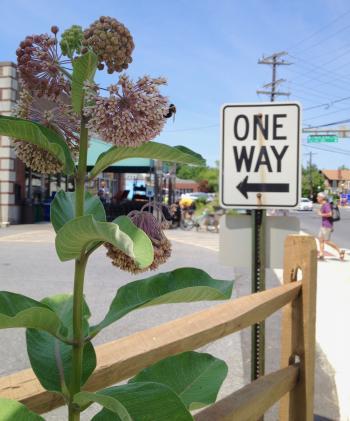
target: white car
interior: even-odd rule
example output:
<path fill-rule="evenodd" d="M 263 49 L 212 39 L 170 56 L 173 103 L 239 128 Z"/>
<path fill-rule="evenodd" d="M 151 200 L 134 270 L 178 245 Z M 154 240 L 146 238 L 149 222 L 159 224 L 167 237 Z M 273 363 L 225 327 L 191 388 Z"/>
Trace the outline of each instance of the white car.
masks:
<path fill-rule="evenodd" d="M 202 199 L 202 198 L 208 201 L 208 193 L 200 192 L 191 192 L 193 193 L 188 193 L 182 194 L 182 196 L 180 197 L 185 198 L 183 197 L 189 198 L 193 200 Z"/>
<path fill-rule="evenodd" d="M 300 211 L 312 211 L 313 209 L 313 203 L 310 199 L 306 198 L 301 198 L 299 203 L 297 207 L 297 210 Z"/>

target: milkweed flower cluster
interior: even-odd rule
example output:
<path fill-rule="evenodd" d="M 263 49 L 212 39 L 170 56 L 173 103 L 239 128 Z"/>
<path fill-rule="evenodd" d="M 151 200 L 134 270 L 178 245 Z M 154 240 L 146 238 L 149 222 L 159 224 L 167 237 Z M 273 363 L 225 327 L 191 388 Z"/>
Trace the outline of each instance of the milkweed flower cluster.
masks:
<path fill-rule="evenodd" d="M 155 138 L 159 135 L 165 124 L 165 116 L 169 109 L 168 99 L 160 94 L 159 86 L 166 84 L 165 78 L 150 78 L 148 75 L 138 79 L 135 83 L 126 75 L 121 75 L 117 84 L 112 85 L 108 88 L 109 96 L 105 97 L 100 96 L 93 93 L 88 100 L 89 105 L 85 108 L 85 114 L 88 119 L 88 127 L 99 135 L 105 141 L 116 145 L 136 147 Z"/>
<path fill-rule="evenodd" d="M 102 70 L 106 64 L 108 73 L 120 72 L 124 69 L 127 69 L 132 60 L 131 54 L 134 48 L 134 44 L 133 39 L 129 31 L 122 23 L 111 17 L 101 16 L 99 20 L 97 20 L 84 31 L 84 38 L 82 42 L 83 48 L 82 53 L 87 52 L 89 47 L 98 56 L 99 62 L 98 66 L 99 70 Z"/>
<path fill-rule="evenodd" d="M 15 111 L 15 115 L 20 118 L 37 122 L 53 130 L 64 138 L 68 146 L 74 157 L 78 150 L 78 144 L 79 122 L 77 116 L 73 111 L 70 105 L 68 105 L 69 97 L 62 95 L 54 100 L 51 98 L 38 98 L 30 94 L 27 90 L 23 90 L 20 95 Z M 33 144 L 16 139 L 13 140 L 14 146 L 17 156 L 29 167 L 36 171 L 46 174 L 52 174 L 61 172 L 63 168 L 61 163 L 53 156 L 49 152 L 44 150 Z"/>
<path fill-rule="evenodd" d="M 147 211 L 131 211 L 128 215 L 132 222 L 139 228 L 143 230 L 150 239 L 152 243 L 154 251 L 154 259 L 152 263 L 149 267 L 141 269 L 135 264 L 134 260 L 119 249 L 108 243 L 104 243 L 107 249 L 107 256 L 112 259 L 112 264 L 121 269 L 135 274 L 147 271 L 148 270 L 155 270 L 162 264 L 166 262 L 171 255 L 171 243 L 166 237 L 161 227 L 161 225 L 153 215 Z"/>
<path fill-rule="evenodd" d="M 17 56 L 18 69 L 21 83 L 26 88 L 39 97 L 45 96 L 53 97 L 57 97 L 64 92 L 68 93 L 70 89 L 70 85 L 68 81 L 64 76 L 60 68 L 60 57 L 58 52 L 56 35 L 58 31 L 58 27 L 54 26 L 51 29 L 55 36 L 50 36 L 46 34 L 28 36 L 21 42 L 19 47 L 16 52 Z"/>

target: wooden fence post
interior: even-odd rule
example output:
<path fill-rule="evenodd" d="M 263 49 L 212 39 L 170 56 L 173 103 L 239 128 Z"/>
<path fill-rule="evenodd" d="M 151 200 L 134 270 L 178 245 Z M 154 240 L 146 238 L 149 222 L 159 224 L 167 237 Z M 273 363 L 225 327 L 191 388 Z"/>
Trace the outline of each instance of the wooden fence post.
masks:
<path fill-rule="evenodd" d="M 299 297 L 283 308 L 281 340 L 281 367 L 285 367 L 296 362 L 300 362 L 300 373 L 298 381 L 294 389 L 283 397 L 280 404 L 280 421 L 313 421 L 315 360 L 315 333 L 316 309 L 317 263 L 317 249 L 315 239 L 310 236 L 292 235 L 287 237 L 284 249 L 284 264 L 283 283 L 287 284 L 296 280 L 302 276 L 302 287 Z"/>

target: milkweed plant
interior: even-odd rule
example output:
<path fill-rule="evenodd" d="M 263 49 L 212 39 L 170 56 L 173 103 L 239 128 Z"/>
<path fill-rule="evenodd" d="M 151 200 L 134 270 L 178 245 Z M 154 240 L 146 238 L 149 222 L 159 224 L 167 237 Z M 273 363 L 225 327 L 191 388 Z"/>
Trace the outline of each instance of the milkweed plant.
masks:
<path fill-rule="evenodd" d="M 124 384 L 89 393 L 83 388 L 96 369 L 96 356 L 92 340 L 106 327 L 116 322 L 130 312 L 145 306 L 175 302 L 229 299 L 233 282 L 214 279 L 202 270 L 195 268 L 181 268 L 168 272 L 160 272 L 129 283 L 118 289 L 103 319 L 96 325 L 89 325 L 90 311 L 84 296 L 84 276 L 89 256 L 102 245 L 116 269 L 138 274 L 159 268 L 171 255 L 171 245 L 157 219 L 149 211 L 134 211 L 107 223 L 102 202 L 86 190 L 86 185 L 112 164 L 127 158 L 138 157 L 203 166 L 204 161 L 201 156 L 184 146 L 172 147 L 152 141 L 163 128 L 170 109 L 174 107 L 160 91 L 166 80 L 161 77 L 142 76 L 135 81 L 125 73 L 132 62 L 134 42 L 129 30 L 115 18 L 102 16 L 84 30 L 76 24 L 64 31 L 59 39 L 59 27 L 53 26 L 50 34 L 29 35 L 20 43 L 16 53 L 21 92 L 13 116 L 0 116 L 0 134 L 11 138 L 18 157 L 29 167 L 44 174 L 61 173 L 74 178 L 75 192 L 58 191 L 51 205 L 51 222 L 56 233 L 55 246 L 58 257 L 62 262 L 71 260 L 75 262 L 72 293 L 46 297 L 40 302 L 26 296 L 6 291 L 0 292 L 0 328 L 25 328 L 27 352 L 33 370 L 44 389 L 61 396 L 67 407 L 69 421 L 80 420 L 81 413 L 95 402 L 102 407 L 92 420 L 184 421 L 193 419 L 190 411 L 213 403 L 227 374 L 227 366 L 224 362 L 208 354 L 190 351 L 168 357 L 143 370 Z M 0 398 L 0 420 L 43 420 L 42 416 L 13 400 Z M 96 136 L 111 144 L 110 149 L 100 155 L 91 171 L 87 173 L 87 158 L 90 134 Z M 107 71 L 112 83 L 105 89 L 93 80 L 97 71 Z"/>

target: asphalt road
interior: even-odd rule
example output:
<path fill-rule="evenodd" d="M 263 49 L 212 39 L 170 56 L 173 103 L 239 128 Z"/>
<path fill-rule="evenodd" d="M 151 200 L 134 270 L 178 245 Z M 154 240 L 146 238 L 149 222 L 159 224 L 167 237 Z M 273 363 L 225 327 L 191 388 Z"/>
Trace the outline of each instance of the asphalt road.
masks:
<path fill-rule="evenodd" d="M 334 231 L 332 234 L 332 240 L 340 247 L 346 249 L 350 249 L 350 208 L 340 208 L 341 216 L 341 220 L 334 223 Z M 314 209 L 312 212 L 308 211 L 292 211 L 291 215 L 300 217 L 301 229 L 313 235 L 317 235 L 320 227 L 321 222 L 321 218 L 318 214 L 318 208 L 314 207 Z"/>
<path fill-rule="evenodd" d="M 52 295 L 72 291 L 73 262 L 59 263 L 54 247 L 54 235 L 49 224 L 32 226 L 19 226 L 0 230 L 0 289 L 24 294 L 37 299 Z M 195 266 L 206 270 L 210 275 L 219 279 L 236 279 L 233 298 L 250 293 L 250 283 L 247 271 L 237 271 L 219 264 L 217 250 L 217 234 L 195 233 L 185 233 L 179 229 L 168 233 L 173 242 L 173 253 L 171 259 L 161 268 L 162 272 L 181 266 Z M 85 287 L 85 294 L 91 310 L 93 324 L 102 319 L 112 298 L 119 287 L 135 279 L 132 275 L 120 271 L 112 266 L 102 247 L 92 257 L 88 265 Z M 241 387 L 250 380 L 250 330 L 246 329 L 205 346 L 202 350 L 225 360 L 229 367 L 229 373 L 219 396 L 224 396 Z M 200 303 L 166 305 L 146 308 L 131 313 L 102 332 L 94 341 L 96 345 L 121 337 L 213 305 L 212 301 Z M 319 415 L 318 420 L 339 420 L 338 404 L 332 369 L 322 351 L 318 349 L 316 363 L 315 413 Z M 0 375 L 5 375 L 29 367 L 29 362 L 26 354 L 24 332 L 19 329 L 0 330 Z M 269 318 L 266 325 L 266 372 L 279 368 L 280 311 Z M 65 410 L 61 408 L 44 417 L 49 421 L 60 421 L 66 419 Z M 267 288 L 279 285 L 279 280 L 271 270 L 267 280 Z M 266 421 L 275 421 L 278 417 L 276 407 L 265 417 Z M 91 408 L 81 416 L 83 421 L 89 420 L 96 409 Z M 303 214 L 302 219 L 310 217 Z M 146 277 L 142 275 L 137 278 Z"/>

